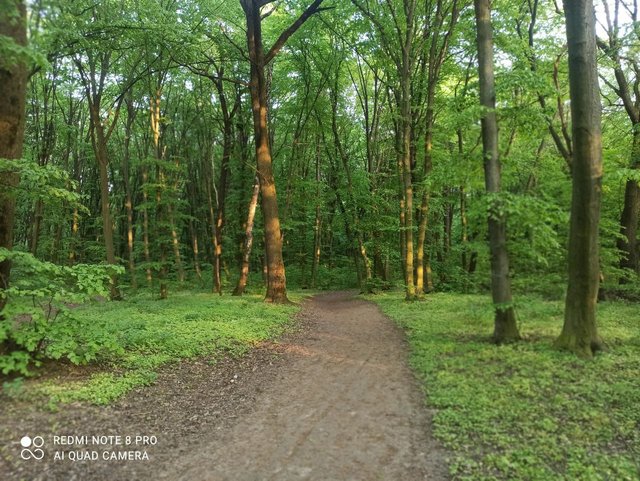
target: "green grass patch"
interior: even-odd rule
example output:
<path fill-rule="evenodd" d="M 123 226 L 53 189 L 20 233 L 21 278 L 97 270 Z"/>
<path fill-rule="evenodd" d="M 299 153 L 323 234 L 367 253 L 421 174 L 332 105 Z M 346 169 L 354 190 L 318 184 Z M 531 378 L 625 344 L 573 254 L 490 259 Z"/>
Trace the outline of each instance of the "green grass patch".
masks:
<path fill-rule="evenodd" d="M 165 301 L 154 300 L 150 294 L 142 294 L 126 301 L 94 303 L 73 309 L 73 318 L 80 326 L 91 325 L 91 334 L 87 342 L 98 342 L 96 361 L 101 370 L 80 381 L 62 381 L 46 376 L 23 383 L 18 396 L 12 392 L 13 397 L 42 400 L 53 409 L 58 403 L 81 401 L 97 404 L 109 404 L 134 388 L 150 384 L 156 379 L 156 369 L 170 362 L 204 356 L 214 359 L 223 355 L 241 355 L 258 342 L 276 337 L 282 333 L 299 307 L 295 305 L 280 306 L 262 302 L 263 296 L 253 295 L 241 297 L 219 296 L 208 293 L 192 292 L 177 292 Z M 289 297 L 294 301 L 299 301 L 301 296 L 294 294 Z"/>
<path fill-rule="evenodd" d="M 552 342 L 560 334 L 563 318 L 563 303 L 520 297 L 517 309 L 521 330 L 527 340 L 513 345 L 495 346 L 488 341 L 493 325 L 493 314 L 489 298 L 485 296 L 440 293 L 431 295 L 423 302 L 406 303 L 398 294 L 368 296 L 388 315 L 405 328 L 412 348 L 412 364 L 424 382 L 428 404 L 438 409 L 433 422 L 435 434 L 455 454 L 450 466 L 453 480 L 516 480 L 619 481 L 640 479 L 640 314 L 637 305 L 620 302 L 607 302 L 599 306 L 599 326 L 609 350 L 589 362 L 553 349 Z"/>

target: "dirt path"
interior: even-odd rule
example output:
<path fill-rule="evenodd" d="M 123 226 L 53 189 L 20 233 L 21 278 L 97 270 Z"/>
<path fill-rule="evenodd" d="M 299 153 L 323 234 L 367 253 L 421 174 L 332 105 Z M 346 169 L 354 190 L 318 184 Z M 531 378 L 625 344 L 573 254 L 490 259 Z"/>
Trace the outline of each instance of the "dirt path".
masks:
<path fill-rule="evenodd" d="M 326 293 L 307 301 L 302 316 L 303 330 L 276 344 L 266 345 L 241 361 L 229 361 L 212 367 L 202 363 L 187 363 L 161 377 L 156 385 L 133 394 L 110 408 L 73 408 L 44 418 L 41 412 L 23 414 L 24 419 L 6 434 L 18 439 L 19 432 L 38 432 L 48 441 L 53 434 L 147 434 L 158 436 L 158 445 L 146 447 L 150 461 L 109 462 L 103 461 L 66 462 L 47 459 L 36 466 L 33 462 L 0 463 L 0 476 L 3 468 L 12 470 L 16 480 L 97 480 L 268 481 L 308 480 L 313 481 L 399 480 L 410 481 L 446 479 L 445 453 L 429 435 L 429 421 L 420 390 L 407 364 L 407 348 L 402 333 L 370 303 L 353 298 L 353 293 Z"/>

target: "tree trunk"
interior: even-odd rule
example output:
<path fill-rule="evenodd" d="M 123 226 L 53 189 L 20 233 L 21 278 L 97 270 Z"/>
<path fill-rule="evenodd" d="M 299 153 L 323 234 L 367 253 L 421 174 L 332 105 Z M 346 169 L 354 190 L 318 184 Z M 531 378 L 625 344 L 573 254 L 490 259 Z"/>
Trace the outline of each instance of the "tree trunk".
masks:
<path fill-rule="evenodd" d="M 109 198 L 108 154 L 106 142 L 99 116 L 92 105 L 93 128 L 94 132 L 93 139 L 94 149 L 97 159 L 99 173 L 100 201 L 103 226 L 103 235 L 106 252 L 106 259 L 108 264 L 117 265 L 117 260 L 115 255 L 113 222 L 110 211 Z M 114 273 L 110 280 L 110 296 L 113 301 L 121 298 L 117 285 L 117 277 Z"/>
<path fill-rule="evenodd" d="M 214 247 L 214 290 L 221 295 L 222 293 L 221 276 L 222 236 L 225 220 L 225 213 L 226 197 L 230 165 L 230 161 L 233 145 L 233 116 L 237 109 L 238 105 L 230 112 L 228 106 L 222 79 L 218 78 L 215 83 L 219 98 L 223 117 L 223 149 L 220 174 L 218 186 L 216 190 L 216 241 Z M 224 72 L 220 71 L 220 77 Z"/>
<path fill-rule="evenodd" d="M 564 0 L 564 6 L 568 45 L 573 148 L 572 195 L 568 257 L 568 285 L 563 330 L 555 345 L 559 348 L 566 349 L 582 357 L 592 357 L 595 352 L 604 347 L 598 332 L 596 322 L 596 307 L 600 273 L 598 233 L 601 201 L 602 167 L 601 122 L 601 109 L 596 57 L 595 13 L 592 0 Z"/>
<path fill-rule="evenodd" d="M 261 201 L 264 222 L 265 236 L 265 249 L 267 268 L 267 286 L 266 301 L 276 303 L 287 303 L 285 268 L 282 253 L 282 236 L 280 226 L 276 188 L 272 165 L 271 151 L 269 142 L 267 90 L 265 75 L 265 57 L 262 43 L 261 20 L 259 2 L 249 0 L 245 9 L 247 24 L 247 37 L 251 66 L 250 89 L 251 94 L 257 165 L 257 171 L 260 179 Z"/>
<path fill-rule="evenodd" d="M 320 158 L 320 150 L 321 140 L 319 134 L 316 138 L 315 164 L 316 198 L 314 230 L 313 255 L 311 279 L 311 288 L 315 289 L 317 285 L 317 278 L 320 260 L 321 250 L 321 230 L 322 224 L 321 209 Z"/>
<path fill-rule="evenodd" d="M 143 201 L 144 207 L 142 211 L 143 217 L 142 227 L 143 229 L 143 250 L 145 261 L 147 265 L 145 272 L 146 281 L 148 287 L 152 287 L 153 279 L 152 270 L 150 266 L 151 259 L 150 252 L 149 229 L 149 215 L 147 206 L 149 197 L 147 191 L 147 187 L 149 176 L 148 171 L 148 167 L 145 165 L 142 170 L 142 185 Z"/>
<path fill-rule="evenodd" d="M 0 158 L 7 159 L 19 159 L 22 155 L 25 119 L 25 101 L 27 81 L 26 66 L 22 61 L 9 67 L 3 64 L 0 68 Z M 13 173 L 2 173 L 0 183 L 4 186 L 0 191 L 0 248 L 12 250 L 15 210 L 15 200 L 12 188 L 16 186 L 19 180 L 17 175 Z M 26 27 L 26 8 L 22 1 L 9 2 L 16 11 L 17 15 L 11 15 L 5 11 L 0 17 L 0 35 L 8 37 L 18 44 L 23 46 L 27 44 Z M 2 291 L 8 287 L 11 267 L 10 260 L 0 261 L 0 314 L 4 308 L 7 300 Z"/>
<path fill-rule="evenodd" d="M 640 189 L 637 179 L 630 179 L 626 181 L 624 201 L 624 206 L 621 215 L 620 226 L 621 224 L 621 236 L 617 242 L 617 247 L 624 254 L 620 261 L 620 267 L 624 269 L 629 269 L 637 274 L 640 273 L 640 268 L 638 254 L 637 232 L 640 213 Z M 640 168 L 640 125 L 635 125 L 633 135 L 632 154 L 631 168 L 635 169 Z M 626 281 L 623 275 L 621 282 Z"/>
<path fill-rule="evenodd" d="M 482 129 L 485 181 L 487 193 L 492 196 L 500 194 L 500 170 L 497 116 L 495 110 L 495 95 L 492 28 L 490 10 L 490 0 L 475 0 L 475 12 L 476 16 L 480 90 L 480 103 L 485 110 L 481 121 Z M 488 221 L 490 251 L 491 255 L 491 278 L 492 296 L 495 309 L 495 316 L 493 340 L 498 343 L 510 342 L 520 339 L 513 303 L 509 275 L 509 262 L 507 250 L 506 223 L 504 215 L 500 214 L 498 206 L 491 206 Z M 491 202 L 499 202 L 494 197 Z"/>
<path fill-rule="evenodd" d="M 411 59 L 410 44 L 412 40 L 408 40 L 406 45 L 404 45 L 403 64 L 401 75 L 401 84 L 402 91 L 401 112 L 402 137 L 401 141 L 402 195 L 404 201 L 405 247 L 405 291 L 407 300 L 415 300 L 414 263 L 413 220 L 413 195 L 411 149 L 412 114 L 411 107 Z M 408 18 L 408 23 L 412 25 L 413 18 Z M 412 33 L 409 24 L 406 29 Z"/>
<path fill-rule="evenodd" d="M 234 296 L 241 296 L 245 290 L 248 278 L 250 263 L 250 258 L 253 242 L 253 228 L 260 189 L 259 180 L 256 176 L 254 183 L 252 196 L 248 208 L 248 212 L 245 230 L 245 238 L 243 248 L 243 254 L 240 275 L 236 286 L 233 293 Z"/>
<path fill-rule="evenodd" d="M 126 233 L 128 265 L 131 287 L 135 290 L 137 285 L 134 250 L 134 220 L 133 197 L 130 178 L 130 142 L 132 135 L 132 129 L 135 118 L 136 111 L 132 99 L 127 98 L 127 119 L 125 127 L 125 136 L 123 148 L 122 172 L 125 194 Z"/>

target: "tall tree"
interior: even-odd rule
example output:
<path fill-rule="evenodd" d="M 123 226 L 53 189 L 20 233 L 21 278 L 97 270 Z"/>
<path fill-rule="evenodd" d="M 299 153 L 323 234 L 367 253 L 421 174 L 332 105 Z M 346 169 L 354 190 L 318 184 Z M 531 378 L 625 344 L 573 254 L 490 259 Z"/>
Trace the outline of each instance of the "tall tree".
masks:
<path fill-rule="evenodd" d="M 484 110 L 482 118 L 482 134 L 485 180 L 486 191 L 490 196 L 491 203 L 488 222 L 489 232 L 489 243 L 491 259 L 491 285 L 495 314 L 493 340 L 498 343 L 510 342 L 520 339 L 513 304 L 509 274 L 509 259 L 507 249 L 506 220 L 498 205 L 501 186 L 501 167 L 499 158 L 498 127 L 496 111 L 496 99 L 494 75 L 493 44 L 493 35 L 491 21 L 490 0 L 475 0 L 479 70 L 480 103 Z"/>
<path fill-rule="evenodd" d="M 265 246 L 267 270 L 267 291 L 265 301 L 279 303 L 287 303 L 285 268 L 282 253 L 282 240 L 275 181 L 273 170 L 268 121 L 268 90 L 265 68 L 280 51 L 290 37 L 314 14 L 323 10 L 320 6 L 323 0 L 315 0 L 290 27 L 284 30 L 268 52 L 264 52 L 262 36 L 262 22 L 263 18 L 262 7 L 272 3 L 272 0 L 239 0 L 245 14 L 247 28 L 246 32 L 250 63 L 250 90 L 252 103 L 257 169 L 260 182 L 261 200 L 265 231 Z"/>
<path fill-rule="evenodd" d="M 569 58 L 569 71 L 573 143 L 572 196 L 569 240 L 568 269 L 569 276 L 562 333 L 555 343 L 557 347 L 569 350 L 582 357 L 590 357 L 603 347 L 596 325 L 596 307 L 600 273 L 599 242 L 598 234 L 601 202 L 602 182 L 601 109 L 597 68 L 595 18 L 593 0 L 564 0 L 564 4 Z"/>
<path fill-rule="evenodd" d="M 25 120 L 25 103 L 27 79 L 27 70 L 25 59 L 18 56 L 0 59 L 0 159 L 18 159 L 22 157 Z M 2 0 L 0 4 L 0 42 L 11 42 L 25 48 L 27 43 L 26 28 L 26 6 L 22 1 Z M 11 249 L 13 244 L 13 232 L 15 209 L 15 200 L 13 196 L 12 187 L 16 186 L 18 181 L 18 175 L 12 172 L 3 172 L 0 176 L 0 248 Z M 1 291 L 8 287 L 11 267 L 11 261 L 7 259 L 0 263 L 0 314 L 6 303 L 6 298 Z M 14 46 L 7 47 L 9 51 L 20 51 Z"/>

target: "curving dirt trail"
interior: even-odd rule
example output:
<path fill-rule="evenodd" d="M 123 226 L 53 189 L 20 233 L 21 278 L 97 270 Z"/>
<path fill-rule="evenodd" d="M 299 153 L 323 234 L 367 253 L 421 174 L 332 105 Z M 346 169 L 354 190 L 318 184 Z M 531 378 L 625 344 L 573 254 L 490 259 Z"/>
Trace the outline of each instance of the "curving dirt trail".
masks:
<path fill-rule="evenodd" d="M 311 480 L 316 481 L 361 480 L 410 481 L 447 479 L 443 451 L 429 435 L 430 428 L 420 389 L 407 365 L 407 348 L 401 331 L 371 303 L 355 299 L 350 292 L 322 294 L 308 302 L 304 314 L 311 324 L 308 335 L 289 345 L 286 351 L 287 360 L 274 380 L 266 387 L 251 413 L 226 432 L 218 433 L 182 459 L 163 479 L 191 481 L 268 481 Z"/>
<path fill-rule="evenodd" d="M 423 394 L 407 364 L 408 350 L 403 333 L 371 303 L 355 298 L 352 292 L 322 294 L 304 302 L 299 329 L 275 343 L 266 343 L 239 359 L 225 359 L 212 365 L 205 358 L 167 367 L 153 386 L 135 391 L 111 406 L 68 405 L 53 413 L 27 404 L 0 403 L 0 480 L 14 481 L 305 481 L 437 481 L 447 479 L 446 453 L 430 435 L 429 413 L 423 403 Z M 55 435 L 139 435 L 157 435 L 158 444 L 146 447 L 149 461 L 69 461 L 69 451 L 83 452 L 91 448 L 84 445 L 57 446 L 68 455 L 65 460 L 54 460 L 52 443 Z M 46 456 L 42 461 L 21 460 L 19 440 L 25 433 L 44 437 Z"/>

